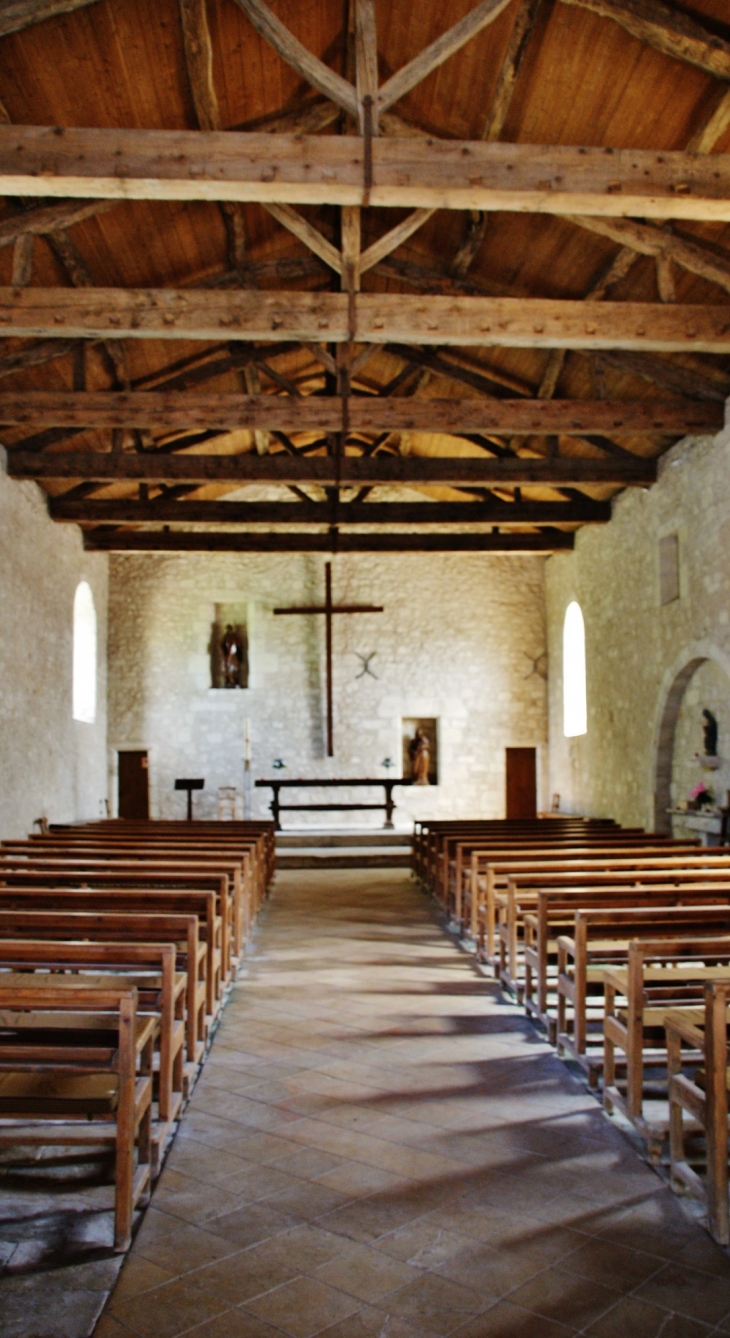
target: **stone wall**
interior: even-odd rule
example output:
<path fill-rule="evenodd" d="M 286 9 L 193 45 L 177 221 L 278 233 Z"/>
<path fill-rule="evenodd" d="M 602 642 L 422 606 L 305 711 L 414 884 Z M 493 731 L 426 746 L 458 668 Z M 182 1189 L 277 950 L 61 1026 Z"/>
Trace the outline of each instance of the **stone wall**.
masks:
<path fill-rule="evenodd" d="M 383 760 L 390 757 L 400 775 L 401 717 L 439 719 L 439 787 L 397 792 L 398 818 L 409 823 L 413 816 L 504 814 L 504 747 L 544 745 L 546 734 L 545 682 L 534 667 L 544 649 L 544 558 L 434 555 L 374 557 L 342 554 L 333 560 L 334 602 L 384 605 L 384 613 L 336 617 L 334 635 L 335 758 L 325 757 L 324 618 L 273 616 L 274 606 L 323 602 L 325 561 L 321 556 L 147 555 L 113 556 L 110 571 L 110 749 L 148 748 L 152 816 L 183 816 L 185 797 L 172 791 L 175 777 L 202 776 L 207 788 L 196 800 L 196 814 L 215 817 L 218 786 L 234 785 L 241 791 L 244 718 L 251 719 L 253 777 L 271 774 L 274 759 L 285 761 L 284 777 L 350 775 L 386 776 Z M 221 606 L 248 609 L 250 685 L 246 691 L 211 689 L 211 629 Z M 380 825 L 383 814 L 346 814 L 341 821 Z M 271 792 L 254 790 L 254 813 L 265 817 Z M 364 673 L 358 654 L 375 653 L 370 666 L 377 679 Z M 314 813 L 301 818 L 321 825 L 338 817 Z"/>
<path fill-rule="evenodd" d="M 55 524 L 48 518 L 43 495 L 35 484 L 9 481 L 0 455 L 0 723 L 0 755 L 2 770 L 0 793 L 0 834 L 5 838 L 26 836 L 35 818 L 45 813 L 53 822 L 98 817 L 107 791 L 106 727 L 106 620 L 108 560 L 105 555 L 84 554 L 79 529 Z M 80 580 L 87 580 L 93 592 L 97 617 L 98 674 L 96 719 L 93 725 L 72 720 L 72 635 L 74 594 Z"/>
<path fill-rule="evenodd" d="M 716 787 L 721 801 L 730 779 L 730 472 L 730 433 L 726 430 L 714 438 L 686 438 L 662 459 L 659 482 L 650 490 L 631 490 L 618 496 L 610 525 L 580 530 L 573 554 L 554 555 L 547 563 L 546 583 L 549 653 L 550 790 L 560 793 L 563 810 L 613 816 L 624 823 L 650 826 L 667 821 L 666 808 L 701 778 Z M 586 631 L 588 728 L 585 736 L 566 740 L 562 726 L 562 628 L 566 607 L 573 598 L 582 606 Z M 659 539 L 670 533 L 679 537 L 680 598 L 661 606 L 659 592 Z M 723 759 L 719 773 L 703 773 L 693 755 L 702 751 L 701 707 L 713 708 L 720 724 L 719 751 Z"/>

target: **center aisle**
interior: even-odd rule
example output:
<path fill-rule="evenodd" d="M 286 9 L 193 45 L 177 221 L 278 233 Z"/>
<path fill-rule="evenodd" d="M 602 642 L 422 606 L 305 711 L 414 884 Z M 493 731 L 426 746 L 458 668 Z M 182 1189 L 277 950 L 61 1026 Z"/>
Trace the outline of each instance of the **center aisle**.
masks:
<path fill-rule="evenodd" d="M 434 921 L 428 901 L 397 870 L 341 870 L 279 873 L 270 904 L 262 915 L 245 977 L 234 990 L 205 1068 L 128 1261 L 96 1332 L 96 1338 L 168 1338 L 188 1332 L 196 1338 L 305 1338 L 324 1332 L 331 1338 L 408 1338 L 456 1333 L 462 1338 L 551 1338 L 579 1332 L 602 1338 L 690 1338 L 730 1332 L 730 1268 L 725 1253 L 704 1234 L 533 1030 L 520 1010 L 508 1004 Z"/>

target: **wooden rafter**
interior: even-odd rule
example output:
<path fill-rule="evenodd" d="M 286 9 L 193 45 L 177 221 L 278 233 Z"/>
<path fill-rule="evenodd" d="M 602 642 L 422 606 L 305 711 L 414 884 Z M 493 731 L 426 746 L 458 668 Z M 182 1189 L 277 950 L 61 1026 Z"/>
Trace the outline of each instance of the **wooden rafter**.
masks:
<path fill-rule="evenodd" d="M 562 0 L 568 4 L 590 10 L 603 17 L 611 19 L 635 37 L 665 54 L 691 64 L 721 79 L 730 79 L 730 44 L 709 30 L 698 20 L 660 0 Z"/>
<path fill-rule="evenodd" d="M 3 0 L 0 4 L 0 37 L 19 31 L 54 17 L 75 11 L 93 4 L 97 0 Z"/>
<path fill-rule="evenodd" d="M 656 226 L 631 219 L 602 219 L 590 217 L 575 217 L 570 220 L 582 228 L 609 238 L 622 246 L 629 247 L 632 251 L 675 263 L 682 268 L 722 287 L 725 291 L 730 292 L 730 256 L 724 260 L 716 251 L 703 246 L 701 239 L 693 240 Z"/>
<path fill-rule="evenodd" d="M 7 195 L 141 199 L 220 200 L 347 205 L 362 204 L 365 191 L 364 140 L 358 136 L 298 136 L 261 133 L 55 128 L 1 125 L 0 130 L 0 192 Z M 373 182 L 369 197 L 372 205 L 388 207 L 477 209 L 613 217 L 639 216 L 712 221 L 730 221 L 730 156 L 563 146 L 543 146 L 414 138 L 396 139 L 381 135 L 372 142 Z"/>
<path fill-rule="evenodd" d="M 424 433 L 477 432 L 518 434 L 603 432 L 632 435 L 650 433 L 675 434 L 720 430 L 725 419 L 718 405 L 701 401 L 640 399 L 635 401 L 526 399 L 383 398 L 371 395 L 350 397 L 348 408 L 350 429 L 358 432 L 409 431 Z M 24 391 L 0 393 L 0 423 L 7 425 L 124 428 L 251 430 L 322 432 L 341 430 L 345 403 L 340 396 L 308 396 L 226 393 L 189 395 L 162 391 L 118 392 Z"/>
<path fill-rule="evenodd" d="M 403 97 L 493 21 L 509 4 L 511 0 L 482 0 L 478 5 L 398 71 L 379 88 L 378 97 L 380 109 L 385 110 Z"/>

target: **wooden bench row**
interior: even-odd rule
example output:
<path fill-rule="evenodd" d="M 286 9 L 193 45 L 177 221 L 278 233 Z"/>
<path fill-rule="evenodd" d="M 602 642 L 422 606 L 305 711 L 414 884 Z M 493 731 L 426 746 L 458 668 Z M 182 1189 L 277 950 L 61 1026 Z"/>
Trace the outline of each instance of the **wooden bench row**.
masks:
<path fill-rule="evenodd" d="M 0 849 L 0 1146 L 84 1144 L 111 1148 L 115 1158 L 115 1249 L 129 1247 L 134 1208 L 143 1202 L 160 1167 L 163 1148 L 183 1110 L 229 984 L 236 973 L 255 915 L 268 889 L 273 866 L 273 824 L 102 824 L 64 829 L 24 842 L 6 842 Z"/>

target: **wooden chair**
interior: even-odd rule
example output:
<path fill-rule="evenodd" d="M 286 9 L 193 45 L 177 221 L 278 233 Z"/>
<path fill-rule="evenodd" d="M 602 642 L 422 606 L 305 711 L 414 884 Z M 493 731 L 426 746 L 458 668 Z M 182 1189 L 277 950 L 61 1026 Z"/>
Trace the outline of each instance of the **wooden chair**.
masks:
<path fill-rule="evenodd" d="M 121 986 L 100 988 L 85 977 L 29 977 L 5 976 L 0 982 L 0 1145 L 8 1147 L 51 1144 L 110 1145 L 115 1153 L 115 1251 L 125 1251 L 130 1244 L 133 1211 L 150 1190 L 150 1136 L 152 1088 L 152 1055 L 158 1025 L 154 1016 L 138 1017 L 138 991 Z"/>
<path fill-rule="evenodd" d="M 728 1205 L 728 1015 L 730 996 L 730 980 L 712 982 L 705 987 L 704 1006 L 696 1010 L 668 1013 L 665 1020 L 669 1081 L 670 1123 L 670 1156 L 672 1184 L 678 1191 L 687 1189 L 706 1203 L 709 1229 L 716 1241 L 724 1246 L 730 1244 L 730 1215 Z M 705 1134 L 704 1177 L 698 1168 L 702 1165 L 688 1145 L 697 1127 Z M 690 1115 L 690 1128 L 685 1127 L 685 1114 Z M 689 1054 L 681 1048 L 689 1046 Z M 689 1075 L 682 1071 L 689 1066 Z"/>

